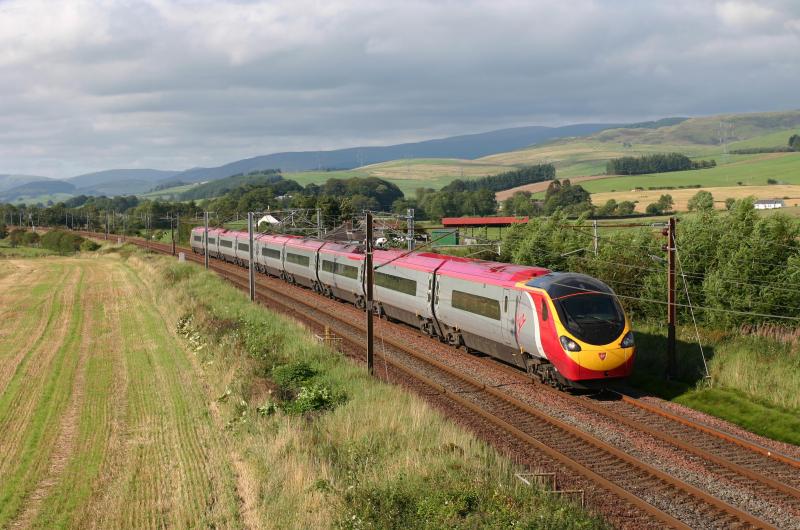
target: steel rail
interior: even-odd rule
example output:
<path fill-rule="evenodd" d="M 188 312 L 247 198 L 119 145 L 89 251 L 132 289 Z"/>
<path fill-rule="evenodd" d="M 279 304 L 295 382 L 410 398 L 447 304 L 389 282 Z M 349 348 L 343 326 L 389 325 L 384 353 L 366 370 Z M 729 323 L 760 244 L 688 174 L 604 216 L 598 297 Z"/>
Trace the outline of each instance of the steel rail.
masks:
<path fill-rule="evenodd" d="M 549 416 L 510 396 L 506 393 L 485 385 L 435 360 L 420 354 L 400 343 L 390 338 L 383 340 L 393 347 L 458 379 L 506 402 L 530 415 L 578 438 L 600 449 L 654 477 L 660 481 L 666 483 L 711 506 L 755 527 L 771 527 L 768 523 L 678 479 L 669 475 L 574 427 Z M 360 327 L 337 316 L 322 311 L 311 303 L 258 281 L 260 286 L 274 292 L 279 296 L 287 297 L 314 310 L 323 312 L 326 316 L 356 329 Z M 491 422 L 502 426 L 507 431 L 506 425 L 517 431 L 519 429 L 472 403 L 469 408 Z M 240 270 L 240 268 L 219 267 L 220 263 L 215 263 L 215 269 L 229 273 Z M 570 469 L 576 465 L 586 467 L 554 449 L 550 448 L 561 455 L 560 461 L 565 458 L 571 462 Z M 167 252 L 166 248 L 159 244 L 148 243 L 148 247 Z M 657 508 L 639 498 L 633 496 L 652 510 Z M 391 359 L 384 359 L 391 364 L 396 365 Z M 624 497 L 627 501 L 629 495 L 633 495 L 628 492 Z M 527 443 L 530 434 L 523 437 Z M 537 440 L 536 446 L 545 445 Z M 614 484 L 615 488 L 605 488 L 615 490 L 620 487 Z M 586 477 L 596 482 L 594 477 Z M 308 317 L 302 312 L 303 318 Z M 414 377 L 421 375 L 415 373 Z M 649 512 L 645 507 L 639 506 Z M 663 519 L 658 519 L 671 524 Z"/>

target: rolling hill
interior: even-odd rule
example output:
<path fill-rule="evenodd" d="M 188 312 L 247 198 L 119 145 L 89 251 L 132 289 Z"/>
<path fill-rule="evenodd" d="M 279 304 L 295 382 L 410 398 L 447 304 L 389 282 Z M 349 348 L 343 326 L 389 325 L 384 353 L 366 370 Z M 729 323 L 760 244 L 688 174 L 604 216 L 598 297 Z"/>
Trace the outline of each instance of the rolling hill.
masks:
<path fill-rule="evenodd" d="M 195 168 L 176 174 L 174 178 L 186 183 L 212 180 L 257 170 L 278 169 L 285 173 L 324 169 L 346 169 L 406 158 L 453 158 L 472 159 L 496 153 L 522 148 L 555 138 L 586 135 L 614 126 L 609 124 L 578 124 L 558 127 L 531 126 L 505 129 L 482 133 L 457 136 L 419 142 L 377 147 L 358 147 L 328 151 L 286 152 L 250 158 L 211 168 Z"/>
<path fill-rule="evenodd" d="M 5 174 L 0 174 L 0 192 L 3 192 L 9 189 L 29 183 L 39 181 L 43 181 L 50 180 L 46 177 L 29 175 Z"/>

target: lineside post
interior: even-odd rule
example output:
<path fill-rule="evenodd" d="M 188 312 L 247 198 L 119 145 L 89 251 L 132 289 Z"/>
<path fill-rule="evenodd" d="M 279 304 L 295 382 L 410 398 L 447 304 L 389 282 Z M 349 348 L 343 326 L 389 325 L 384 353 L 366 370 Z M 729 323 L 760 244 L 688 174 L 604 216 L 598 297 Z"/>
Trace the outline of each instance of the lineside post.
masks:
<path fill-rule="evenodd" d="M 322 225 L 321 212 L 321 208 L 316 208 L 316 223 L 317 239 L 322 239 Z"/>
<path fill-rule="evenodd" d="M 172 255 L 175 256 L 176 252 L 175 227 L 174 229 L 174 217 L 170 216 L 171 239 L 172 245 Z"/>
<path fill-rule="evenodd" d="M 675 250 L 675 234 L 676 222 L 675 217 L 670 217 L 668 225 L 667 234 L 668 241 L 667 245 L 668 259 L 668 306 L 667 366 L 667 379 L 672 379 L 676 377 L 676 370 L 677 366 L 676 357 L 676 283 L 675 273 L 676 269 Z"/>
<path fill-rule="evenodd" d="M 415 246 L 414 232 L 415 230 L 414 224 L 415 210 L 412 208 L 407 208 L 407 250 L 414 250 Z"/>
<path fill-rule="evenodd" d="M 371 377 L 374 373 L 374 349 L 373 308 L 373 220 L 371 212 L 366 212 L 366 254 L 365 258 L 366 280 L 366 312 L 367 334 L 367 364 L 368 372 Z"/>
<path fill-rule="evenodd" d="M 598 230 L 597 219 L 593 220 L 593 245 L 594 255 L 597 256 L 598 254 L 599 238 L 598 234 Z"/>
<path fill-rule="evenodd" d="M 109 217 L 108 212 L 106 209 L 105 216 L 105 240 L 109 240 Z"/>
<path fill-rule="evenodd" d="M 248 217 L 249 255 L 248 278 L 249 276 L 249 294 L 251 302 L 255 300 L 255 286 L 254 263 L 254 255 L 253 244 L 254 240 L 253 231 L 253 212 L 248 212 Z"/>
<path fill-rule="evenodd" d="M 209 267 L 209 259 L 208 255 L 209 251 L 208 244 L 208 228 L 209 216 L 207 210 L 204 214 L 204 264 L 206 269 L 210 268 Z"/>

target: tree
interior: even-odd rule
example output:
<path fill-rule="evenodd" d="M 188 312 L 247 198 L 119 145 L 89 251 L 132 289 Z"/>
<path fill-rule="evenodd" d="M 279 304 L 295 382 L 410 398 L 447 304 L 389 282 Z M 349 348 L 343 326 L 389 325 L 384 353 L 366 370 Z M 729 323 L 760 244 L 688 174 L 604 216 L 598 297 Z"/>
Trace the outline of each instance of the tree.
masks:
<path fill-rule="evenodd" d="M 616 209 L 617 215 L 623 216 L 626 215 L 632 215 L 635 210 L 635 203 L 631 201 L 623 201 L 618 204 Z"/>
<path fill-rule="evenodd" d="M 23 243 L 23 239 L 25 235 L 26 231 L 22 229 L 17 228 L 12 231 L 9 236 L 10 243 L 12 247 L 16 247 Z"/>
<path fill-rule="evenodd" d="M 31 232 L 25 232 L 22 237 L 22 244 L 29 246 L 35 246 L 39 244 L 40 238 L 39 234 L 35 232 L 29 231 Z"/>
<path fill-rule="evenodd" d="M 796 134 L 794 134 L 789 138 L 788 145 L 791 149 L 798 151 L 799 149 L 800 151 L 800 135 Z"/>
<path fill-rule="evenodd" d="M 736 199 L 732 198 L 727 198 L 725 201 L 725 206 L 726 210 L 730 211 L 736 202 Z"/>
<path fill-rule="evenodd" d="M 713 195 L 707 191 L 703 190 L 696 193 L 688 202 L 688 207 L 689 211 L 708 211 L 713 210 L 714 204 Z"/>
<path fill-rule="evenodd" d="M 612 216 L 616 214 L 618 206 L 618 204 L 615 199 L 611 198 L 604 205 L 597 210 L 596 214 L 599 216 Z"/>
<path fill-rule="evenodd" d="M 0 223 L 0 239 L 5 239 L 7 236 L 8 235 L 6 226 L 4 223 Z"/>
<path fill-rule="evenodd" d="M 590 193 L 581 186 L 577 185 L 573 186 L 567 178 L 563 181 L 554 180 L 548 187 L 545 197 L 544 209 L 546 214 L 551 214 L 558 210 L 562 209 L 568 213 L 577 214 L 591 209 Z"/>

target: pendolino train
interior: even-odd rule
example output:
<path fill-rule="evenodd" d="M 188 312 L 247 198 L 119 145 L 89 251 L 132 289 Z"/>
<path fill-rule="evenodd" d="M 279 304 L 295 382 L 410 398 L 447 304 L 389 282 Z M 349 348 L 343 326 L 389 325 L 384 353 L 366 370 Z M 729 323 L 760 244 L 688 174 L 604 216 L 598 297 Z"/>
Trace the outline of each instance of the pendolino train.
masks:
<path fill-rule="evenodd" d="M 547 269 L 441 255 L 429 252 L 407 253 L 395 250 L 375 250 L 374 255 L 374 286 L 375 310 L 379 315 L 411 325 L 452 345 L 484 353 L 521 368 L 542 381 L 557 387 L 600 387 L 610 380 L 628 376 L 632 370 L 635 347 L 630 324 L 612 290 L 599 280 L 582 274 L 554 272 Z M 361 309 L 365 307 L 365 256 L 363 247 L 283 235 L 259 235 L 254 237 L 254 257 L 256 270 L 311 289 L 320 294 L 352 303 Z M 246 232 L 218 229 L 208 229 L 209 256 L 246 267 L 249 259 L 249 237 Z M 195 227 L 191 236 L 191 247 L 195 253 L 204 253 L 204 229 Z"/>

